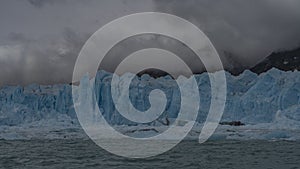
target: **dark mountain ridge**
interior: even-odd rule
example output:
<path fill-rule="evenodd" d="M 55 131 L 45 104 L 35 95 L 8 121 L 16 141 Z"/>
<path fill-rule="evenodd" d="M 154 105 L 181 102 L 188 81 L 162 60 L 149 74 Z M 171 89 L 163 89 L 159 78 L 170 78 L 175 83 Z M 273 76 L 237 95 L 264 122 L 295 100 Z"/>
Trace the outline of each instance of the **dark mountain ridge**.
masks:
<path fill-rule="evenodd" d="M 293 50 L 288 50 L 284 51 L 276 52 L 271 53 L 270 55 L 253 67 L 250 70 L 255 73 L 259 74 L 267 71 L 273 68 L 276 68 L 285 71 L 289 71 L 300 70 L 300 47 L 297 48 Z"/>

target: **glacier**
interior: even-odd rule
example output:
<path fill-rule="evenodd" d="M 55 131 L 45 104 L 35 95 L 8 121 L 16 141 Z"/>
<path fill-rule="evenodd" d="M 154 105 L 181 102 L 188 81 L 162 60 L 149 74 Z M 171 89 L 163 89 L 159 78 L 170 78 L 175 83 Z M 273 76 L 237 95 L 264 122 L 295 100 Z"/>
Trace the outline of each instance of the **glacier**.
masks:
<path fill-rule="evenodd" d="M 259 75 L 247 70 L 238 76 L 234 76 L 226 71 L 227 89 L 227 98 L 224 113 L 221 121 L 240 121 L 246 124 L 245 126 L 222 126 L 220 125 L 212 138 L 243 139 L 285 139 L 296 140 L 300 139 L 300 71 L 282 71 L 274 68 L 266 72 Z M 41 85 L 34 84 L 26 86 L 5 86 L 0 89 L 0 139 L 55 138 L 61 138 L 86 137 L 79 124 L 73 103 L 72 92 L 72 86 L 68 84 L 46 85 Z M 118 131 L 132 135 L 139 135 L 143 136 L 145 132 L 154 134 L 165 130 L 166 116 L 172 124 L 179 113 L 180 105 L 180 94 L 178 86 L 174 80 L 169 76 L 162 77 L 155 79 L 148 75 L 136 76 L 130 84 L 130 100 L 136 109 L 143 111 L 149 109 L 150 105 L 148 97 L 150 92 L 155 89 L 159 89 L 163 91 L 167 97 L 167 101 L 165 110 L 158 120 L 144 124 L 140 124 L 131 121 L 123 117 L 116 109 L 111 96 L 111 84 L 112 74 L 104 71 L 98 71 L 93 85 L 96 96 L 96 101 L 98 104 L 103 116 L 110 125 L 114 126 Z M 196 137 L 206 119 L 210 104 L 211 94 L 210 95 L 211 88 L 208 73 L 203 73 L 195 76 L 199 89 L 200 101 L 196 101 L 200 106 L 197 119 L 197 123 L 189 134 L 188 138 Z M 86 94 L 84 90 L 91 82 L 88 77 L 83 77 L 79 87 L 77 87 L 77 99 L 82 95 Z M 96 114 L 94 120 L 96 124 L 99 119 Z M 182 78 L 188 82 L 188 78 Z"/>

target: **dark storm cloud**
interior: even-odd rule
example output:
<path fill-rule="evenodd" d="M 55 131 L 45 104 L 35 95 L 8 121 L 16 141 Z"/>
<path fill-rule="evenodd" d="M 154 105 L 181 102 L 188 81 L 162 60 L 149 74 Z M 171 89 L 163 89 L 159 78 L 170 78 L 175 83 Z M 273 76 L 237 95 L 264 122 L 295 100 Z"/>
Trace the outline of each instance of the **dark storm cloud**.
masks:
<path fill-rule="evenodd" d="M 40 8 L 44 6 L 44 5 L 58 3 L 64 3 L 65 0 L 28 0 L 29 3 L 34 6 Z"/>
<path fill-rule="evenodd" d="M 151 1 L 143 2 L 136 0 L 113 1 L 109 0 L 92 0 L 88 1 L 76 0 L 30 0 L 26 1 L 10 0 L 0 2 L 0 20 L 1 24 L 0 35 L 0 86 L 6 84 L 21 84 L 40 83 L 47 84 L 71 82 L 74 64 L 80 50 L 83 45 L 89 36 L 102 26 L 112 20 L 122 16 L 137 12 L 140 12 L 152 9 Z"/>
<path fill-rule="evenodd" d="M 121 61 L 123 60 L 131 54 L 135 52 L 143 49 L 152 48 L 157 48 L 166 50 L 171 52 L 178 56 L 188 65 L 192 72 L 202 72 L 205 70 L 202 62 L 198 58 L 196 54 L 189 48 L 181 42 L 175 39 L 166 36 L 153 34 L 144 34 L 142 35 L 138 35 L 125 39 L 114 46 L 107 54 L 100 65 L 101 69 L 103 69 L 111 72 L 115 72 L 115 70 Z M 177 65 L 173 62 L 172 64 L 175 69 L 168 73 L 173 73 L 177 75 L 188 75 L 189 73 L 177 68 L 181 66 L 180 64 Z M 165 58 L 164 60 L 160 58 L 160 62 L 168 62 L 170 58 Z M 145 56 L 145 58 L 149 57 L 148 63 L 151 62 L 151 56 Z M 143 63 L 134 62 L 134 64 L 142 65 Z M 145 62 L 145 60 L 142 61 Z M 121 72 L 124 73 L 126 72 Z"/>
<path fill-rule="evenodd" d="M 2 71 L 0 75 L 0 78 L 5 80 L 0 82 L 7 84 L 16 84 L 39 83 L 44 84 L 62 82 L 70 82 L 75 61 L 78 54 L 81 48 L 88 36 L 79 35 L 70 28 L 65 28 L 61 34 L 60 39 L 30 39 L 21 34 L 13 33 L 9 35 L 11 44 L 18 44 L 16 45 L 11 45 L 1 46 L 0 51 L 1 58 L 0 66 Z"/>
<path fill-rule="evenodd" d="M 244 0 L 155 0 L 125 0 L 121 1 L 101 0 L 92 0 L 88 1 L 78 0 L 29 0 L 25 1 L 7 0 L 0 3 L 0 20 L 1 24 L 0 35 L 0 85 L 7 84 L 52 83 L 63 83 L 71 81 L 74 63 L 82 46 L 90 35 L 106 23 L 122 16 L 138 12 L 156 11 L 176 14 L 192 22 L 202 29 L 212 41 L 222 57 L 224 66 L 228 69 L 243 67 L 249 67 L 260 60 L 269 53 L 275 50 L 295 48 L 299 44 L 300 31 L 300 0 L 256 0 L 252 1 Z M 155 39 L 161 46 L 171 49 L 170 40 L 163 38 L 156 38 L 147 42 L 151 46 Z M 132 43 L 120 44 L 116 50 L 116 55 L 122 50 L 138 48 L 138 46 L 129 47 Z M 174 43 L 174 51 L 182 52 L 180 44 Z M 132 41 L 140 44 L 141 38 Z M 198 66 L 195 70 L 202 70 Z M 109 62 L 106 66 L 111 66 Z"/>
<path fill-rule="evenodd" d="M 174 14 L 189 20 L 202 29 L 212 41 L 222 57 L 225 67 L 229 68 L 233 66 L 244 66 L 248 67 L 253 65 L 274 50 L 287 49 L 295 48 L 300 45 L 300 0 L 256 0 L 252 1 L 242 0 L 230 0 L 226 1 L 222 0 L 164 0 L 166 1 L 155 0 L 156 4 L 156 11 L 165 12 Z"/>

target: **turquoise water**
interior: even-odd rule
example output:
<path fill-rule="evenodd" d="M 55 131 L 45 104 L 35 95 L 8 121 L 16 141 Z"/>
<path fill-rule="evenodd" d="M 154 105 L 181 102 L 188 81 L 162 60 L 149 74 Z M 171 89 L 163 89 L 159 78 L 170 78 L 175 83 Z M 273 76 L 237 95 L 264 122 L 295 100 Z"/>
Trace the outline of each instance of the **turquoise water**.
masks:
<path fill-rule="evenodd" d="M 250 168 L 273 168 L 292 169 L 300 168 L 300 142 L 278 141 L 211 141 L 203 144 L 199 144 L 195 141 L 184 141 L 178 145 L 172 150 L 161 155 L 145 159 L 129 159 L 112 155 L 99 147 L 89 140 L 79 140 L 18 140 L 12 141 L 0 140 L 0 168 L 10 169 L 11 168 L 52 168 L 50 169 L 69 168 L 146 168 L 234 168 L 245 169 Z"/>

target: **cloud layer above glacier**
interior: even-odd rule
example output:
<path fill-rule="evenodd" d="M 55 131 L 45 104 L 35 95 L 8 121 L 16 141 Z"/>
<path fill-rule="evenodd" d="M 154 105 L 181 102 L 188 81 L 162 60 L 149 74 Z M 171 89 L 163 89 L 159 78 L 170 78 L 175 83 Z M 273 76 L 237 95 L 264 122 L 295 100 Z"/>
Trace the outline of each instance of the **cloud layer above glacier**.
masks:
<path fill-rule="evenodd" d="M 296 0 L 268 0 L 254 1 L 238 0 L 224 1 L 218 0 L 214 1 L 208 0 L 189 0 L 183 1 L 175 0 L 157 1 L 153 0 L 145 1 L 132 0 L 114 1 L 107 0 L 103 1 L 57 0 L 52 1 L 38 0 L 19 1 L 15 0 L 1 1 L 0 10 L 0 19 L 1 23 L 0 36 L 0 85 L 6 84 L 53 83 L 70 82 L 75 61 L 82 46 L 90 35 L 102 26 L 112 20 L 125 15 L 138 12 L 153 11 L 165 12 L 175 14 L 188 20 L 200 27 L 206 33 L 218 50 L 226 67 L 235 66 L 249 67 L 260 60 L 270 52 L 276 50 L 293 48 L 299 46 L 300 28 L 300 13 L 298 9 L 300 1 Z M 120 49 L 126 49 L 130 44 L 121 44 Z M 231 53 L 230 57 L 224 55 L 224 51 Z M 177 43 L 174 48 L 175 51 L 181 44 Z M 171 42 L 167 39 L 163 39 L 166 43 Z M 154 38 L 153 42 L 159 38 Z"/>

